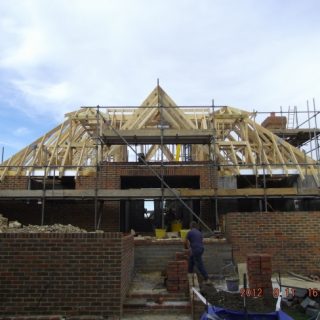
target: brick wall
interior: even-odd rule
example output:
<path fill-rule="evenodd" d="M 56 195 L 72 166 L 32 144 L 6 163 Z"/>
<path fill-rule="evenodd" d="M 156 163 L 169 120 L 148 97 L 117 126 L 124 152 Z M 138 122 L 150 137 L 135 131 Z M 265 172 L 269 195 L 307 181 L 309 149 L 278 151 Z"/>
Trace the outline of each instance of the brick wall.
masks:
<path fill-rule="evenodd" d="M 97 184 L 99 188 L 106 189 L 121 189 L 121 177 L 132 176 L 155 176 L 146 165 L 134 163 L 106 163 L 101 167 Z M 171 163 L 171 167 L 164 167 L 164 176 L 200 176 L 200 188 L 206 189 L 207 188 L 216 188 L 218 181 L 218 175 L 216 167 L 210 166 L 208 162 L 197 162 L 197 164 L 183 163 Z M 201 200 L 200 207 L 201 215 L 202 219 L 210 225 L 213 225 L 213 211 L 208 200 Z M 79 176 L 76 181 L 76 189 L 82 189 L 95 188 L 96 184 L 96 176 Z M 118 202 L 111 207 L 108 211 L 110 214 L 119 215 L 120 203 Z M 158 164 L 151 164 L 152 167 L 159 175 L 161 171 L 161 166 Z"/>
<path fill-rule="evenodd" d="M 112 163 L 104 163 L 100 169 L 98 180 L 98 187 L 104 189 L 120 189 L 121 185 L 121 176 L 155 176 L 146 165 L 134 163 Z M 215 188 L 217 185 L 217 171 L 215 167 L 209 166 L 207 162 L 201 163 L 195 164 L 185 163 L 173 164 L 169 167 L 164 167 L 164 176 L 200 176 L 200 188 Z M 96 187 L 96 177 L 95 176 L 81 176 L 76 179 L 76 189 L 91 189 Z M 161 166 L 155 163 L 154 164 L 150 164 L 155 171 L 159 174 L 161 173 Z M 170 163 L 166 163 L 168 166 Z"/>
<path fill-rule="evenodd" d="M 247 254 L 247 273 L 249 285 L 249 289 L 256 289 L 259 295 L 266 297 L 272 297 L 272 280 L 271 282 L 272 274 L 272 266 L 271 255 L 267 254 Z"/>
<path fill-rule="evenodd" d="M 99 234 L 95 233 L 73 234 L 5 234 L 0 234 L 0 315 L 29 314 L 47 314 L 78 315 L 85 314 L 107 316 L 111 315 L 120 316 L 122 312 L 122 302 L 131 279 L 133 268 L 133 239 L 131 235 L 123 237 L 121 233 L 109 233 Z"/>
<path fill-rule="evenodd" d="M 94 226 L 94 209 L 93 200 L 89 201 L 85 200 L 79 201 L 51 201 L 47 200 L 45 208 L 45 223 L 50 224 L 55 223 L 72 224 L 88 230 L 92 230 Z M 148 167 L 142 164 L 132 163 L 105 163 L 100 169 L 98 184 L 98 188 L 111 189 L 121 189 L 121 177 L 130 176 L 155 176 Z M 168 163 L 171 167 L 164 167 L 164 176 L 199 176 L 200 180 L 200 188 L 214 188 L 217 184 L 217 172 L 215 167 L 208 165 L 208 162 L 186 163 Z M 0 201 L 0 212 L 12 220 L 18 220 L 25 224 L 40 224 L 41 220 L 41 206 L 34 200 L 29 201 Z M 120 201 L 105 201 L 103 207 L 103 211 L 100 228 L 105 231 L 112 232 L 120 230 Z M 0 184 L 0 189 L 27 189 L 28 183 L 28 177 L 23 176 L 19 177 L 9 176 Z M 212 226 L 214 220 L 212 207 L 209 200 L 200 200 L 200 214 L 203 220 Z M 96 179 L 95 174 L 87 176 L 79 176 L 76 180 L 76 189 L 94 189 L 96 186 Z M 151 166 L 160 174 L 161 166 L 155 163 Z"/>
<path fill-rule="evenodd" d="M 139 271 L 161 271 L 166 270 L 168 261 L 175 260 L 176 252 L 181 252 L 183 249 L 183 241 L 179 239 L 175 240 L 163 240 L 159 241 L 149 240 L 134 240 L 135 250 L 135 269 Z M 231 247 L 225 240 L 214 240 L 204 239 L 205 251 L 203 257 L 204 263 L 207 269 L 208 273 L 212 273 L 216 274 L 220 272 L 221 268 L 232 260 Z"/>
<path fill-rule="evenodd" d="M 232 244 L 234 257 L 237 262 L 245 262 L 247 253 L 268 253 L 272 255 L 272 259 L 273 271 L 290 271 L 307 274 L 318 273 L 320 266 L 320 211 L 311 211 L 309 212 L 272 212 L 228 213 L 226 216 L 226 232 L 228 241 Z"/>
<path fill-rule="evenodd" d="M 123 237 L 122 244 L 122 249 L 121 270 L 121 304 L 123 304 L 133 276 L 134 266 L 134 245 L 133 236 L 129 236 Z"/>
<path fill-rule="evenodd" d="M 6 176 L 2 182 L 0 182 L 0 190 L 10 190 L 23 189 L 27 189 L 28 187 L 28 177 L 24 176 Z"/>

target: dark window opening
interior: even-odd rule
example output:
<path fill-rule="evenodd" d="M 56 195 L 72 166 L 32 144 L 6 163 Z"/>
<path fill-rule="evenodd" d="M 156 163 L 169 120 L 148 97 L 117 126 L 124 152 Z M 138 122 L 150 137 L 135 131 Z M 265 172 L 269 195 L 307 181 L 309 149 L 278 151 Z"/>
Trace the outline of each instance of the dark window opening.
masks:
<path fill-rule="evenodd" d="M 145 199 L 143 200 L 125 200 L 121 201 L 120 212 L 120 219 L 121 231 L 127 232 L 133 229 L 138 233 L 153 233 L 155 228 L 161 228 L 163 219 L 167 231 L 171 231 L 171 225 L 173 220 L 180 220 L 184 229 L 188 227 L 193 218 L 190 212 L 185 208 L 181 204 L 178 200 L 173 200 L 165 199 L 163 206 L 164 208 L 164 215 L 162 218 L 161 199 Z M 121 189 L 154 188 L 161 188 L 161 182 L 157 177 L 151 176 L 121 176 Z M 164 179 L 167 184 L 173 188 L 181 188 L 200 189 L 200 176 L 165 176 Z M 198 215 L 200 214 L 200 200 L 197 200 L 183 199 L 193 211 Z"/>
<path fill-rule="evenodd" d="M 265 184 L 266 188 L 284 188 L 293 187 L 295 182 L 297 181 L 297 175 L 285 176 L 279 175 L 275 175 L 271 176 L 266 174 L 265 179 Z M 252 175 L 240 175 L 242 176 L 237 176 L 237 188 L 241 189 L 242 188 L 263 188 L 264 186 L 264 179 L 263 175 L 256 176 Z"/>
<path fill-rule="evenodd" d="M 45 182 L 45 188 L 46 190 L 50 190 L 57 189 L 57 190 L 64 189 L 75 189 L 75 181 L 74 177 L 61 177 L 63 178 L 55 177 L 46 177 L 45 179 L 42 177 L 31 177 L 30 180 L 30 189 L 33 190 L 42 190 L 43 188 L 44 180 Z"/>
<path fill-rule="evenodd" d="M 132 228 L 137 233 L 150 233 L 154 232 L 155 228 L 162 228 L 162 216 L 160 203 L 160 199 L 146 199 L 144 200 L 122 200 L 120 207 L 120 231 L 125 232 L 129 232 Z M 181 204 L 178 200 L 165 200 L 164 209 L 164 225 L 167 231 L 172 231 L 171 228 L 173 222 L 178 220 L 182 224 L 182 228 L 185 229 L 189 228 L 190 223 L 193 219 L 192 214 L 184 207 Z M 196 200 L 184 199 L 188 206 L 198 215 L 200 214 L 200 200 Z"/>
<path fill-rule="evenodd" d="M 161 181 L 157 177 L 151 176 L 121 176 L 121 189 L 149 188 L 161 188 Z M 200 189 L 200 176 L 164 176 L 164 180 L 170 187 L 175 188 L 183 188 Z"/>

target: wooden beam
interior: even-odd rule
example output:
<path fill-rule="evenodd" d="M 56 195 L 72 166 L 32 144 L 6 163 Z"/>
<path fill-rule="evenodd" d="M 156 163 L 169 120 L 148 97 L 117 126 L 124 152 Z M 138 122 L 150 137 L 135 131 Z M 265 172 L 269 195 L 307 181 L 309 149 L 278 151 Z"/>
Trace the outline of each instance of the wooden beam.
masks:
<path fill-rule="evenodd" d="M 320 190 L 316 188 L 303 191 L 299 193 L 296 188 L 269 188 L 265 189 L 261 188 L 231 189 L 180 189 L 174 189 L 181 198 L 212 198 L 216 196 L 223 198 L 259 197 L 266 195 L 270 197 L 279 197 L 314 196 L 318 197 L 320 194 Z M 100 199 L 136 199 L 161 198 L 161 188 L 145 188 L 141 189 L 102 189 L 98 190 L 97 197 Z M 70 198 L 86 199 L 95 197 L 95 193 L 94 189 L 80 190 L 74 190 L 64 189 L 56 190 L 46 190 L 45 197 L 49 199 Z M 0 199 L 9 199 L 20 198 L 35 199 L 43 197 L 43 190 L 0 190 Z M 164 188 L 164 196 L 167 198 L 174 198 L 174 196 L 170 190 Z"/>
<path fill-rule="evenodd" d="M 175 144 L 179 143 L 184 144 L 207 144 L 211 141 L 213 132 L 210 130 L 197 130 L 197 131 L 190 129 L 166 129 L 161 132 L 161 129 L 154 128 L 156 129 L 143 129 L 121 130 L 117 130 L 116 134 L 113 130 L 104 130 L 102 138 L 105 144 L 116 145 L 120 145 L 125 144 L 123 140 L 119 137 L 119 135 L 122 137 L 130 144 L 160 144 L 161 140 L 161 135 L 162 133 L 164 144 Z"/>

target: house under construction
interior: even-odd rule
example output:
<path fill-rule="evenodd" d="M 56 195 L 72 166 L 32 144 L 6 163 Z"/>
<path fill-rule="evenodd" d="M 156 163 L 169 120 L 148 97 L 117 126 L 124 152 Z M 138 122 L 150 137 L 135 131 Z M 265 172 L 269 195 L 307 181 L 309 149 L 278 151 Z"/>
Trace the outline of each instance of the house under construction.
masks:
<path fill-rule="evenodd" d="M 265 115 L 265 120 L 259 125 L 256 120 L 258 113 L 246 111 L 227 106 L 177 106 L 162 88 L 158 85 L 139 107 L 85 107 L 67 114 L 65 121 L 4 162 L 0 169 L 0 183 L 1 212 L 24 223 L 49 224 L 58 222 L 69 223 L 90 229 L 102 229 L 108 231 L 123 231 L 152 232 L 155 227 L 164 227 L 169 212 L 182 221 L 186 228 L 192 218 L 198 220 L 208 229 L 223 229 L 223 215 L 230 211 L 278 211 L 311 210 L 319 204 L 320 169 L 319 164 L 319 129 L 310 125 L 311 120 L 316 122 L 318 112 L 308 110 L 307 128 L 298 127 L 298 110 L 287 113 Z M 312 153 L 301 152 L 300 147 L 311 143 Z M 296 127 L 288 126 L 296 120 Z"/>
<path fill-rule="evenodd" d="M 51 314 L 61 314 L 61 318 L 84 319 L 86 315 L 116 319 L 142 308 L 142 314 L 171 312 L 191 314 L 195 320 L 203 310 L 190 292 L 198 282 L 196 275 L 189 275 L 181 238 L 174 238 L 157 240 L 150 236 L 158 228 L 170 230 L 171 222 L 181 220 L 182 228 L 188 228 L 191 220 L 197 220 L 206 234 L 204 260 L 208 273 L 221 275 L 223 271 L 240 263 L 248 262 L 248 276 L 250 287 L 271 292 L 271 273 L 292 271 L 309 275 L 319 275 L 320 265 L 320 158 L 318 121 L 320 112 L 307 106 L 306 112 L 291 109 L 287 112 L 251 112 L 227 106 L 177 106 L 158 84 L 140 107 L 83 107 L 67 114 L 65 121 L 1 164 L 0 169 L 0 214 L 0 250 L 0 317 L 14 315 L 51 315 L 42 319 L 52 319 Z M 10 231 L 7 219 L 35 225 L 70 224 L 95 232 L 61 231 L 45 234 L 37 229 L 27 232 L 23 229 Z M 167 273 L 167 283 L 163 290 L 131 291 L 130 285 L 144 284 L 143 272 Z M 302 287 L 306 289 L 320 291 L 319 282 Z M 132 228 L 140 236 L 134 237 L 131 233 Z"/>

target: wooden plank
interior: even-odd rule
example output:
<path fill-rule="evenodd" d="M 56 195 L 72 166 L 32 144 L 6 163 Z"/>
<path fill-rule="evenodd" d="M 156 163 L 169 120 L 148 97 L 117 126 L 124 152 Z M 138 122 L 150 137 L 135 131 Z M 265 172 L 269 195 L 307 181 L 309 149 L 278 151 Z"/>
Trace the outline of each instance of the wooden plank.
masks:
<path fill-rule="evenodd" d="M 230 147 L 231 145 L 231 158 L 233 159 L 234 165 L 235 165 L 237 174 L 240 175 L 240 170 L 236 155 L 233 145 L 231 143 Z"/>
<path fill-rule="evenodd" d="M 29 146 L 26 148 L 25 149 L 24 155 L 23 155 L 19 164 L 19 165 L 21 167 L 17 168 L 17 175 L 19 175 L 23 169 L 24 162 L 27 157 L 28 154 L 30 149 L 30 146 Z"/>
<path fill-rule="evenodd" d="M 77 178 L 79 173 L 80 168 L 83 158 L 86 145 L 86 143 L 84 140 L 83 146 L 80 153 L 80 157 L 79 157 L 76 171 L 75 176 L 75 178 Z"/>
<path fill-rule="evenodd" d="M 278 145 L 273 134 L 270 134 L 270 138 L 271 138 L 274 145 L 274 150 L 275 150 L 278 157 L 280 161 L 283 165 L 284 170 L 285 170 L 287 174 L 288 172 L 288 170 L 283 157 L 278 147 Z"/>
<path fill-rule="evenodd" d="M 308 281 L 287 276 L 281 276 L 281 285 L 284 287 L 291 288 L 310 289 L 315 289 L 320 290 L 320 282 L 312 281 Z"/>
<path fill-rule="evenodd" d="M 176 128 L 177 129 L 181 128 L 181 124 L 180 126 L 178 123 L 171 115 L 166 109 L 167 108 L 163 108 L 162 111 L 162 116 L 165 121 L 169 124 L 170 124 L 172 128 Z"/>
<path fill-rule="evenodd" d="M 291 145 L 286 146 L 289 147 L 286 149 L 288 149 L 290 154 L 292 158 L 293 164 L 294 162 L 299 172 L 302 179 L 304 179 L 305 176 L 304 175 L 302 171 L 301 166 L 300 166 L 294 153 L 293 150 L 294 146 L 293 148 Z"/>
<path fill-rule="evenodd" d="M 265 194 L 268 196 L 302 196 L 303 194 L 297 192 L 296 188 L 269 188 L 265 189 L 261 188 L 256 189 L 250 188 L 244 189 L 220 189 L 216 190 L 212 189 L 174 189 L 177 194 L 183 198 L 204 198 L 202 197 L 210 198 L 217 196 L 222 198 L 225 197 L 244 197 L 257 196 L 261 197 Z M 102 189 L 98 190 L 98 198 L 113 199 L 121 199 L 128 198 L 135 199 L 162 198 L 161 188 L 144 188 L 142 189 L 127 189 L 123 190 L 115 189 Z M 46 190 L 45 196 L 49 198 L 77 198 L 94 197 L 95 193 L 94 189 L 78 190 L 72 190 L 66 189 L 58 190 Z M 0 198 L 41 198 L 43 195 L 43 190 L 0 190 Z M 168 198 L 174 198 L 174 196 L 170 190 L 166 189 L 164 191 L 164 196 Z M 310 189 L 310 195 L 319 195 L 319 189 L 312 189 L 312 192 Z"/>
<path fill-rule="evenodd" d="M 313 281 L 312 279 L 302 275 L 292 272 L 289 271 L 288 273 L 289 275 L 294 277 L 295 278 L 299 278 L 301 280 L 309 281 L 313 282 Z"/>
<path fill-rule="evenodd" d="M 147 153 L 146 154 L 146 161 L 151 161 L 152 158 L 158 149 L 159 145 L 152 145 L 149 149 Z"/>
<path fill-rule="evenodd" d="M 173 129 L 169 128 L 163 130 L 164 137 L 173 137 L 180 136 L 191 137 L 196 136 L 203 137 L 209 137 L 213 136 L 212 130 L 204 129 L 192 130 L 194 129 Z M 158 136 L 162 132 L 158 127 L 153 129 L 141 129 L 121 130 L 117 130 L 118 134 L 126 138 L 133 136 L 140 137 L 154 137 Z M 103 131 L 103 135 L 107 137 L 117 137 L 118 135 L 112 130 L 107 129 Z M 243 141 L 238 144 L 243 144 Z"/>
<path fill-rule="evenodd" d="M 9 170 L 11 162 L 12 162 L 13 158 L 12 156 L 8 161 L 5 168 L 4 169 L 1 175 L 0 179 L 1 183 L 4 179 L 8 170 Z"/>
<path fill-rule="evenodd" d="M 112 130 L 104 130 L 102 138 L 105 144 L 110 145 L 121 145 L 125 144 L 122 138 L 123 138 L 130 144 L 160 144 L 161 140 L 161 135 L 162 133 L 160 129 L 157 128 L 153 129 L 146 129 L 124 130 L 117 130 L 118 135 Z M 213 134 L 211 130 L 200 130 L 196 131 L 187 129 L 164 129 L 163 132 L 163 140 L 164 144 L 206 144 L 210 143 Z"/>
<path fill-rule="evenodd" d="M 61 125 L 57 135 L 55 143 L 52 151 L 51 152 L 51 156 L 49 160 L 46 165 L 50 166 L 51 165 L 58 146 L 60 142 L 60 138 L 63 131 L 64 125 L 68 122 L 63 122 Z M 46 171 L 46 175 L 47 175 L 49 168 L 47 168 Z M 70 127 L 70 123 L 69 121 L 69 125 Z M 66 150 L 65 153 L 67 153 Z"/>
<path fill-rule="evenodd" d="M 220 146 L 245 146 L 243 147 L 247 146 L 247 141 L 222 141 L 219 140 L 215 142 Z M 232 138 L 234 139 L 233 136 Z"/>
<path fill-rule="evenodd" d="M 168 145 L 163 145 L 163 152 L 168 161 L 173 161 L 174 159 L 174 157 L 170 150 L 167 146 Z"/>

